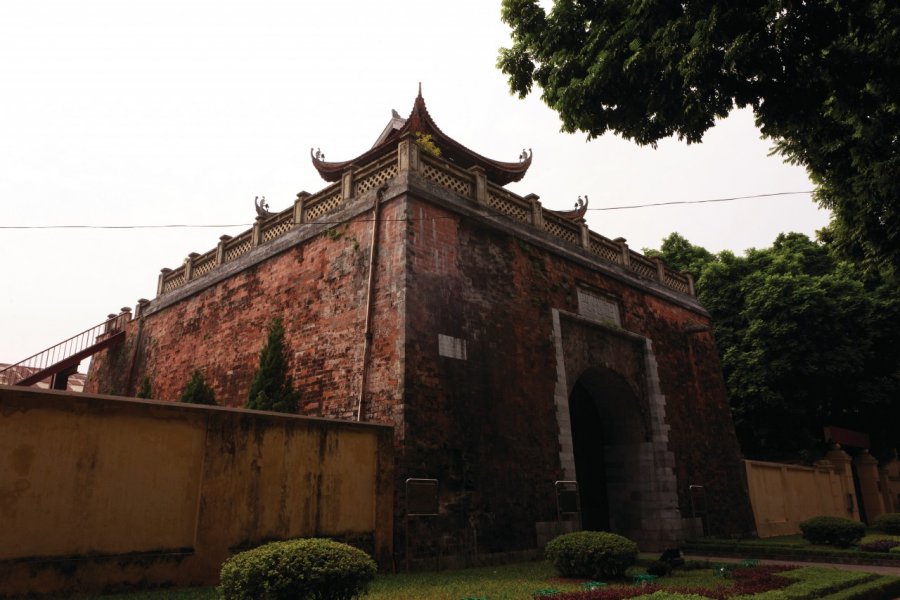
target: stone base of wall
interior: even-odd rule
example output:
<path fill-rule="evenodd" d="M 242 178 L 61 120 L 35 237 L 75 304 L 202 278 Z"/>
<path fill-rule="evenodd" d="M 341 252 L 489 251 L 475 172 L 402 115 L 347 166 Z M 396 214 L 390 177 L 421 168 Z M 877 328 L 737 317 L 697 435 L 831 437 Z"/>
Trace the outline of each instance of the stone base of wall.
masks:
<path fill-rule="evenodd" d="M 505 552 L 468 555 L 452 555 L 411 558 L 409 562 L 409 571 L 414 572 L 441 570 L 457 570 L 474 567 L 494 566 L 534 561 L 543 558 L 543 551 L 539 549 L 524 550 Z M 405 564 L 401 563 L 395 565 L 395 571 L 405 570 Z"/>

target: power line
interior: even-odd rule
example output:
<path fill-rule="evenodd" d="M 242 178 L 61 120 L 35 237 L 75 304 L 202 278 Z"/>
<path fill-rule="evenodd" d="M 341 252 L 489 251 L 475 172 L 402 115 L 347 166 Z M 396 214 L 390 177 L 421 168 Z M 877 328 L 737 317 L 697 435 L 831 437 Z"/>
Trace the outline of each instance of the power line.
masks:
<path fill-rule="evenodd" d="M 693 204 L 727 202 L 739 200 L 790 195 L 810 194 L 814 191 L 809 191 L 779 192 L 752 195 L 710 199 L 696 200 L 674 201 L 633 205 L 628 205 L 609 207 L 588 208 L 589 211 L 600 211 L 619 210 L 674 205 Z"/>
<path fill-rule="evenodd" d="M 186 228 L 216 228 L 251 227 L 253 223 L 232 223 L 230 224 L 167 224 L 145 225 L 97 225 L 81 224 L 59 225 L 0 225 L 0 229 L 9 230 L 73 229 L 163 229 Z M 693 200 L 674 201 L 605 207 L 588 208 L 587 211 L 605 211 L 634 209 L 663 206 L 729 202 L 740 200 L 792 195 L 811 194 L 811 191 L 778 192 L 721 198 Z M 306 222 L 303 224 L 342 224 L 346 221 L 335 221 L 315 220 Z M 391 219 L 383 218 L 379 221 L 391 222 L 406 221 L 415 221 L 415 218 Z M 368 222 L 373 219 L 356 219 L 355 221 Z M 433 219 L 440 218 L 448 219 L 454 217 L 429 217 Z"/>

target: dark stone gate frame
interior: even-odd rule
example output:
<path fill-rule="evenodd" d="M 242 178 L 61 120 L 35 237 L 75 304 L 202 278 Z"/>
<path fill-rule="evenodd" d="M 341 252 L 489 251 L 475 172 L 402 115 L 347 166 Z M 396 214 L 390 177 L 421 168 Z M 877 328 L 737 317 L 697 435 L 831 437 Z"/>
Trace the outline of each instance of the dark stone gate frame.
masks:
<path fill-rule="evenodd" d="M 584 372 L 592 367 L 606 367 L 598 356 L 588 356 L 587 361 L 591 364 L 580 364 L 584 360 L 566 353 L 563 330 L 572 328 L 587 339 L 595 342 L 630 347 L 634 350 L 642 363 L 635 368 L 638 379 L 614 368 L 610 369 L 643 393 L 636 394 L 643 406 L 641 411 L 645 429 L 644 441 L 640 443 L 635 456 L 625 456 L 626 483 L 619 496 L 626 496 L 635 503 L 639 525 L 636 529 L 627 532 L 643 551 L 661 550 L 679 544 L 684 538 L 685 526 L 678 505 L 675 457 L 669 446 L 669 426 L 666 421 L 666 400 L 660 388 L 657 366 L 650 339 L 610 324 L 558 309 L 552 309 L 553 334 L 556 353 L 557 375 L 554 393 L 560 446 L 560 462 L 565 479 L 576 480 L 574 450 L 570 417 L 569 399 L 575 384 Z M 614 510 L 611 499 L 610 514 Z"/>

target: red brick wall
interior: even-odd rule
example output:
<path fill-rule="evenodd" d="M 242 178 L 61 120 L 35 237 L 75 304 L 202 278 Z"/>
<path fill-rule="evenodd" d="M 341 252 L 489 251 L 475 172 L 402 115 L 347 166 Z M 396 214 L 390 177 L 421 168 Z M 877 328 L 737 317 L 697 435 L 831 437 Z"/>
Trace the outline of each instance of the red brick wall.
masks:
<path fill-rule="evenodd" d="M 707 486 L 716 533 L 749 531 L 753 527 L 717 356 L 710 333 L 685 334 L 685 323 L 709 323 L 702 314 L 633 287 L 492 227 L 475 217 L 468 217 L 401 194 L 383 205 L 374 299 L 373 342 L 364 419 L 394 425 L 397 448 L 397 517 L 403 514 L 402 482 L 408 477 L 435 477 L 441 480 L 443 516 L 429 521 L 456 545 L 477 528 L 479 551 L 535 547 L 534 521 L 556 519 L 552 482 L 562 477 L 555 403 L 556 359 L 551 316 L 553 308 L 578 313 L 577 286 L 587 285 L 617 297 L 623 308 L 623 328 L 652 339 L 666 406 L 682 513 L 687 516 L 689 483 Z M 302 413 L 337 418 L 353 418 L 359 392 L 372 213 L 365 214 L 215 285 L 129 324 L 125 345 L 95 357 L 87 389 L 103 393 L 134 394 L 145 373 L 151 378 L 155 399 L 177 400 L 194 367 L 201 370 L 222 404 L 243 406 L 272 317 L 283 316 L 292 373 L 302 396 Z M 438 333 L 466 340 L 466 361 L 438 356 Z M 434 535 L 424 545 L 437 543 Z"/>
<path fill-rule="evenodd" d="M 414 217 L 409 256 L 406 391 L 406 423 L 410 433 L 399 468 L 403 475 L 441 478 L 448 524 L 459 527 L 472 520 L 478 521 L 485 546 L 505 549 L 534 547 L 534 521 L 556 519 L 553 482 L 562 477 L 554 399 L 556 365 L 551 308 L 578 313 L 577 286 L 586 284 L 618 298 L 623 306 L 623 327 L 652 340 L 671 430 L 670 447 L 676 457 L 679 499 L 683 516 L 689 516 L 688 484 L 706 484 L 711 506 L 719 506 L 712 525 L 718 533 L 752 531 L 752 517 L 743 489 L 741 465 L 716 353 L 709 333 L 691 335 L 697 380 L 684 327 L 687 322 L 709 324 L 706 316 L 630 286 L 477 222 L 416 200 L 409 210 Z M 467 341 L 467 361 L 439 356 L 437 334 L 449 335 Z"/>
<path fill-rule="evenodd" d="M 365 213 L 352 222 L 338 226 L 196 294 L 130 324 L 125 348 L 95 356 L 87 388 L 96 392 L 134 394 L 144 375 L 150 376 L 154 399 L 177 400 L 195 367 L 214 389 L 219 404 L 243 407 L 272 318 L 281 316 L 284 323 L 286 348 L 295 384 L 301 393 L 301 412 L 308 415 L 350 419 L 354 417 L 358 398 L 364 339 L 363 333 L 372 223 L 370 213 Z M 384 207 L 375 293 L 375 338 L 369 382 L 370 393 L 381 400 L 375 407 L 368 403 L 366 414 L 369 419 L 399 425 L 401 364 L 387 358 L 402 349 L 402 269 L 404 221 L 397 219 L 398 203 Z M 136 353 L 135 365 L 122 354 Z"/>

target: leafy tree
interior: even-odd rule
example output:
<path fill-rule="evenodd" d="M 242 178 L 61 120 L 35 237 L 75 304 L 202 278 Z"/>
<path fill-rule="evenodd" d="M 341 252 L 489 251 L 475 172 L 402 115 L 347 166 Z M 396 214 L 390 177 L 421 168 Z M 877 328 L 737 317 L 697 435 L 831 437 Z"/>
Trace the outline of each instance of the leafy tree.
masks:
<path fill-rule="evenodd" d="M 208 405 L 216 405 L 214 390 L 206 383 L 201 372 L 195 369 L 192 374 L 190 379 L 181 396 L 180 402 Z"/>
<path fill-rule="evenodd" d="M 269 327 L 266 344 L 260 354 L 260 367 L 251 383 L 246 408 L 283 412 L 296 412 L 299 396 L 293 388 L 292 378 L 288 374 L 288 364 L 285 356 L 284 337 L 284 330 L 282 318 L 274 318 Z"/>
<path fill-rule="evenodd" d="M 884 0 L 794 2 L 786 0 L 751 0 L 729 3 L 707 0 L 668 1 L 660 0 L 555 0 L 548 13 L 534 0 L 503 0 L 501 18 L 512 27 L 513 47 L 501 50 L 497 65 L 508 77 L 511 90 L 524 98 L 538 84 L 544 102 L 560 115 L 564 131 L 583 131 L 593 138 L 611 130 L 642 145 L 675 135 L 689 143 L 698 142 L 713 123 L 736 107 L 751 107 L 762 133 L 788 161 L 805 166 L 817 187 L 816 200 L 833 211 L 832 242 L 846 255 L 865 259 L 891 271 L 900 272 L 900 84 L 900 3 Z"/>
<path fill-rule="evenodd" d="M 665 240 L 658 255 L 670 263 L 695 269 L 697 295 L 712 317 L 737 433 L 743 452 L 750 458 L 814 457 L 823 446 L 823 426 L 836 425 L 869 432 L 875 452 L 886 453 L 900 442 L 895 426 L 900 416 L 895 400 L 900 392 L 900 298 L 897 282 L 868 275 L 852 263 L 836 258 L 828 245 L 814 242 L 802 234 L 780 234 L 770 249 L 750 249 L 743 258 L 726 251 L 716 256 L 673 233 Z"/>
<path fill-rule="evenodd" d="M 142 380 L 137 394 L 137 398 L 148 399 L 152 398 L 152 386 L 149 377 L 145 375 Z"/>

